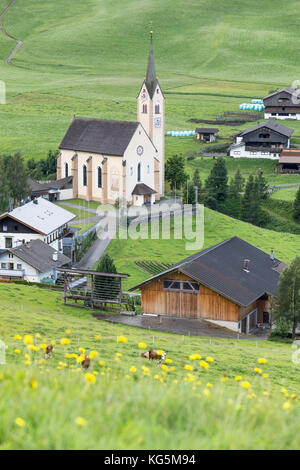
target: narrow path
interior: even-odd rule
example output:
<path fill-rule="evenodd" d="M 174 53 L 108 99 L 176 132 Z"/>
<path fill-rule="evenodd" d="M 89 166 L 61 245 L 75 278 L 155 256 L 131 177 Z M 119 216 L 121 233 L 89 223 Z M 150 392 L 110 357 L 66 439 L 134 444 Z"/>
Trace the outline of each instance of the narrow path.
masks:
<path fill-rule="evenodd" d="M 0 13 L 0 32 L 7 37 L 15 41 L 17 41 L 17 43 L 13 50 L 10 54 L 8 58 L 6 60 L 6 64 L 9 65 L 14 65 L 10 62 L 14 57 L 21 46 L 22 46 L 23 42 L 8 33 L 5 28 L 3 22 L 5 16 L 8 12 L 13 6 L 16 2 L 18 0 L 11 0 L 7 7 Z"/>

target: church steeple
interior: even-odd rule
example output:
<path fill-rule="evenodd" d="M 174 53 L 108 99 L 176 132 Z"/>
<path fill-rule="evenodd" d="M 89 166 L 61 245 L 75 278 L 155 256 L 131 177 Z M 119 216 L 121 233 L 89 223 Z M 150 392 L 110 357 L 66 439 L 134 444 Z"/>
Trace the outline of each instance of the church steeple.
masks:
<path fill-rule="evenodd" d="M 149 53 L 147 70 L 145 82 L 148 91 L 151 98 L 152 100 L 157 85 L 158 81 L 157 81 L 155 64 L 154 60 L 153 39 L 153 34 L 151 30 L 150 35 L 150 48 Z"/>

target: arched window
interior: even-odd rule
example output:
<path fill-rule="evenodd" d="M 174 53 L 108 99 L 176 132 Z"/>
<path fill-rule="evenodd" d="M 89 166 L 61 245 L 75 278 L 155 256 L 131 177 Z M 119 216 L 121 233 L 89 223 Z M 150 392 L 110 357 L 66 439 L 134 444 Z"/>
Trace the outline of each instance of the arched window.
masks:
<path fill-rule="evenodd" d="M 140 182 L 141 180 L 141 164 L 139 161 L 137 168 L 137 181 Z"/>
<path fill-rule="evenodd" d="M 86 165 L 83 165 L 83 186 L 87 186 L 87 169 Z"/>
<path fill-rule="evenodd" d="M 160 114 L 160 106 L 161 105 L 157 104 L 155 106 L 155 114 Z"/>
<path fill-rule="evenodd" d="M 148 163 L 147 168 L 147 174 L 150 174 L 150 166 Z"/>
<path fill-rule="evenodd" d="M 130 167 L 130 176 L 133 176 L 133 167 Z"/>
<path fill-rule="evenodd" d="M 65 177 L 67 178 L 69 176 L 68 171 L 68 163 L 65 163 Z"/>
<path fill-rule="evenodd" d="M 147 114 L 147 104 L 143 104 L 142 107 L 142 113 Z"/>
<path fill-rule="evenodd" d="M 102 188 L 102 171 L 100 167 L 98 167 L 98 188 Z"/>

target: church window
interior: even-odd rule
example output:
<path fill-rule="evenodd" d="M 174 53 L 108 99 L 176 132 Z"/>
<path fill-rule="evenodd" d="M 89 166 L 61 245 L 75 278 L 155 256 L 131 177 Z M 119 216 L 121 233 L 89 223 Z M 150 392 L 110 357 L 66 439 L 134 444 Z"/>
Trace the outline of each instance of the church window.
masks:
<path fill-rule="evenodd" d="M 65 177 L 67 178 L 69 176 L 68 171 L 68 163 L 65 163 Z"/>
<path fill-rule="evenodd" d="M 155 106 L 155 114 L 160 114 L 160 106 L 161 105 L 157 104 Z"/>
<path fill-rule="evenodd" d="M 140 182 L 141 180 L 141 164 L 139 161 L 137 168 L 137 181 Z"/>
<path fill-rule="evenodd" d="M 85 164 L 83 167 L 83 186 L 87 186 L 87 168 Z"/>
<path fill-rule="evenodd" d="M 102 188 L 102 171 L 100 167 L 98 167 L 98 188 Z"/>
<path fill-rule="evenodd" d="M 150 174 L 150 165 L 147 165 L 147 174 Z"/>
<path fill-rule="evenodd" d="M 147 104 L 143 104 L 142 107 L 142 113 L 147 114 Z"/>
<path fill-rule="evenodd" d="M 130 167 L 130 176 L 133 176 L 133 167 Z"/>

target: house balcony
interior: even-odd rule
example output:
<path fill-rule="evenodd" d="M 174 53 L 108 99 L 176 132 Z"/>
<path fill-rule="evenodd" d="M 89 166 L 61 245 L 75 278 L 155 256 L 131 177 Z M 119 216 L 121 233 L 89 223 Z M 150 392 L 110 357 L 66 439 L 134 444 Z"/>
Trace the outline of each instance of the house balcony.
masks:
<path fill-rule="evenodd" d="M 25 272 L 25 270 L 17 270 L 0 269 L 0 278 L 24 278 Z"/>

